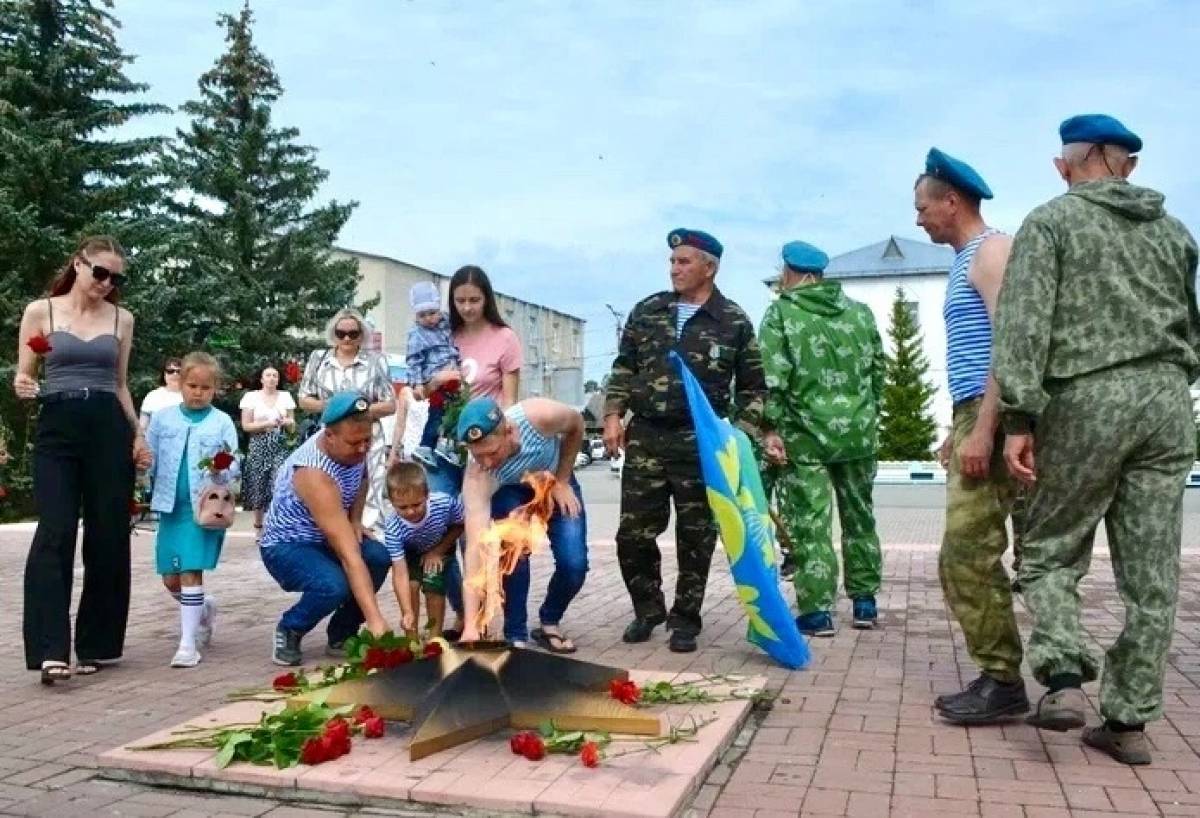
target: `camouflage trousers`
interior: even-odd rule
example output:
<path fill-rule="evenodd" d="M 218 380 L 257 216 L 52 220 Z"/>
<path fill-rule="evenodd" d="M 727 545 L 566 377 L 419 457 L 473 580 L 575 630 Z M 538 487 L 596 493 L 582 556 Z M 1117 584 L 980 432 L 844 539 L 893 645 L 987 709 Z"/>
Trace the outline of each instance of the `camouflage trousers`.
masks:
<path fill-rule="evenodd" d="M 1022 647 L 1013 609 L 1011 582 L 1001 560 L 1009 544 L 1006 526 L 1017 492 L 1016 483 L 1009 475 L 1003 460 L 1003 433 L 996 434 L 988 474 L 981 478 L 965 477 L 960 470 L 957 453 L 975 425 L 981 400 L 962 402 L 954 407 L 952 426 L 953 448 L 947 479 L 947 504 L 944 536 L 939 554 L 939 575 L 945 599 L 962 629 L 970 657 L 980 670 L 1001 681 L 1010 682 L 1020 678 Z"/>
<path fill-rule="evenodd" d="M 845 592 L 851 598 L 876 596 L 881 585 L 882 557 L 874 519 L 872 493 L 876 467 L 875 459 L 861 459 L 842 463 L 789 463 L 781 469 L 775 484 L 780 515 L 792 547 L 792 555 L 796 569 L 793 579 L 798 612 L 802 614 L 834 610 L 836 601 L 838 562 L 832 539 L 832 516 L 835 495 L 841 526 Z"/>
<path fill-rule="evenodd" d="M 1195 456 L 1195 429 L 1187 380 L 1181 369 L 1169 364 L 1141 364 L 1083 377 L 1051 391 L 1051 399 L 1035 430 L 1036 487 L 1031 496 L 1020 581 L 1035 624 L 1029 643 L 1030 664 L 1037 679 L 1044 684 L 1052 674 L 1079 674 L 1085 682 L 1097 679 L 1099 667 L 1081 632 L 1079 583 L 1089 570 L 1095 526 L 1104 520 L 1116 585 L 1125 607 L 1124 628 L 1106 653 L 1100 693 L 1101 714 L 1108 719 L 1139 725 L 1162 717 L 1162 680 L 1174 623 L 1180 565 L 1182 502 L 1187 476 Z"/>
<path fill-rule="evenodd" d="M 622 476 L 620 517 L 616 541 L 619 565 L 637 617 L 661 620 L 667 613 L 662 587 L 661 556 L 656 538 L 667 529 L 672 501 L 676 512 L 676 548 L 678 572 L 673 605 L 668 622 L 671 627 L 697 632 L 702 628 L 701 609 L 717 534 L 701 476 L 695 432 L 690 427 L 663 428 L 635 420 L 627 428 L 624 466 Z"/>

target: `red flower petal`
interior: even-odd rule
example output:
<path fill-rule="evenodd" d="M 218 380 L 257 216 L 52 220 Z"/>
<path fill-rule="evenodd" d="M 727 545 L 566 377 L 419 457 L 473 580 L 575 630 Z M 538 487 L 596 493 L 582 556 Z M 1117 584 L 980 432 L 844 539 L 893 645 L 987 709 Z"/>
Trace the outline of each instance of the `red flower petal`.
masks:
<path fill-rule="evenodd" d="M 600 762 L 600 753 L 599 746 L 594 742 L 588 741 L 583 744 L 581 748 L 580 755 L 581 763 L 585 766 L 591 768 L 597 767 Z"/>
<path fill-rule="evenodd" d="M 423 658 L 433 658 L 439 656 L 443 653 L 443 649 L 440 643 L 434 642 L 430 642 L 423 647 Z"/>
<path fill-rule="evenodd" d="M 37 335 L 31 336 L 26 343 L 33 352 L 38 355 L 44 355 L 53 350 L 53 348 L 44 334 L 40 333 Z"/>
<path fill-rule="evenodd" d="M 223 470 L 229 468 L 234 461 L 233 455 L 226 451 L 221 451 L 212 456 L 212 464 L 214 469 L 219 470 Z"/>
<path fill-rule="evenodd" d="M 295 673 L 289 672 L 278 676 L 273 680 L 272 687 L 277 691 L 294 689 L 299 686 L 298 680 Z"/>
<path fill-rule="evenodd" d="M 378 716 L 375 716 L 366 720 L 363 724 L 363 735 L 367 738 L 379 738 L 384 736 L 386 727 L 384 719 Z"/>

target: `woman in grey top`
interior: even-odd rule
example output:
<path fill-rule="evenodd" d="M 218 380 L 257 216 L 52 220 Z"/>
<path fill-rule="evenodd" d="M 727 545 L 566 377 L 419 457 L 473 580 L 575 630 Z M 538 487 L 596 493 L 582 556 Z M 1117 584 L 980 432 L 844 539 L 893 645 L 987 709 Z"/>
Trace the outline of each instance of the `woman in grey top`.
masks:
<path fill-rule="evenodd" d="M 369 412 L 373 422 L 371 444 L 367 459 L 368 489 L 362 520 L 364 527 L 372 532 L 375 539 L 382 541 L 381 519 L 383 509 L 390 508 L 385 489 L 387 441 L 380 419 L 396 412 L 396 402 L 384 355 L 363 351 L 362 346 L 369 329 L 361 314 L 348 307 L 335 314 L 325 329 L 329 348 L 314 351 L 308 360 L 298 391 L 299 406 L 307 413 L 317 415 L 322 413 L 330 396 L 337 392 L 352 391 L 363 395 L 371 402 Z"/>
<path fill-rule="evenodd" d="M 115 239 L 98 235 L 84 240 L 51 282 L 48 296 L 26 306 L 19 331 L 18 365 L 13 384 L 18 398 L 41 401 L 33 458 L 34 496 L 39 519 L 25 569 L 23 630 L 27 669 L 40 670 L 43 684 L 69 679 L 71 640 L 70 603 L 79 512 L 82 506 L 84 583 L 75 625 L 76 674 L 87 675 L 121 659 L 130 599 L 130 513 L 135 465 L 148 466 L 149 457 L 126 381 L 134 324 L 132 314 L 116 305 L 124 281 L 125 253 Z M 41 362 L 43 382 L 36 380 Z"/>

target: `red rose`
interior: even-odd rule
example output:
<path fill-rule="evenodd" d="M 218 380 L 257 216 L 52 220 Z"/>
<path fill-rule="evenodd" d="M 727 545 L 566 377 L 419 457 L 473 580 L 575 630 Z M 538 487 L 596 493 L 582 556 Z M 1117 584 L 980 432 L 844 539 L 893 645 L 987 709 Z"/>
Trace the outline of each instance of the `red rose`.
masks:
<path fill-rule="evenodd" d="M 272 684 L 273 689 L 277 691 L 282 691 L 294 689 L 299 686 L 299 682 L 295 673 L 289 672 L 275 677 Z"/>
<path fill-rule="evenodd" d="M 29 338 L 26 343 L 33 352 L 38 355 L 45 355 L 53 349 L 45 334 L 40 333 Z"/>
<path fill-rule="evenodd" d="M 454 395 L 461 389 L 461 383 L 459 379 L 455 378 L 444 382 L 440 388 L 440 390 L 448 395 Z"/>
<path fill-rule="evenodd" d="M 364 669 L 369 670 L 387 667 L 387 653 L 382 647 L 370 647 L 365 654 L 362 663 Z"/>
<path fill-rule="evenodd" d="M 212 458 L 212 463 L 213 469 L 218 470 L 228 469 L 234 463 L 234 457 L 230 452 L 224 451 L 219 451 Z"/>
<path fill-rule="evenodd" d="M 142 509 L 141 505 L 137 501 L 136 499 L 130 499 L 128 508 L 130 516 L 135 516 L 141 513 Z"/>
<path fill-rule="evenodd" d="M 511 752 L 515 755 L 523 755 L 523 750 L 525 742 L 525 733 L 517 733 L 510 738 L 510 746 Z"/>
<path fill-rule="evenodd" d="M 443 649 L 440 643 L 434 642 L 430 642 L 423 647 L 423 658 L 428 659 L 438 657 L 443 653 Z"/>
<path fill-rule="evenodd" d="M 639 701 L 641 692 L 636 683 L 628 680 L 617 680 L 615 679 L 610 682 L 610 696 L 627 705 L 634 705 Z"/>
<path fill-rule="evenodd" d="M 412 651 L 408 648 L 398 648 L 393 650 L 396 665 L 405 664 L 413 661 L 415 657 Z"/>
<path fill-rule="evenodd" d="M 300 759 L 302 763 L 310 765 L 315 765 L 327 760 L 321 740 L 316 738 L 311 738 L 306 741 L 302 747 Z"/>
<path fill-rule="evenodd" d="M 350 741 L 348 737 L 344 738 L 326 733 L 320 737 L 319 742 L 322 754 L 324 760 L 333 760 L 343 755 L 347 754 L 350 750 Z"/>
<path fill-rule="evenodd" d="M 366 720 L 363 724 L 363 734 L 365 738 L 379 738 L 384 736 L 385 732 L 385 722 L 380 716 L 375 716 Z"/>
<path fill-rule="evenodd" d="M 601 756 L 599 747 L 594 741 L 588 741 L 582 745 L 580 753 L 580 759 L 582 764 L 586 767 L 593 768 L 599 765 Z"/>
<path fill-rule="evenodd" d="M 370 706 L 364 705 L 353 715 L 353 723 L 356 725 L 360 725 L 370 719 L 375 718 L 377 714 L 373 710 Z"/>
<path fill-rule="evenodd" d="M 431 394 L 428 399 L 429 407 L 432 409 L 444 409 L 446 397 L 443 392 L 439 390 Z"/>
<path fill-rule="evenodd" d="M 298 363 L 294 360 L 289 360 L 284 367 L 284 377 L 287 383 L 296 383 L 302 378 L 302 370 Z"/>
<path fill-rule="evenodd" d="M 544 741 L 539 734 L 529 732 L 522 748 L 522 755 L 527 759 L 531 761 L 538 761 L 544 758 L 546 753 Z"/>
<path fill-rule="evenodd" d="M 339 716 L 331 719 L 325 724 L 324 734 L 336 737 L 339 741 L 344 737 L 349 737 L 350 733 L 350 724 L 343 718 Z"/>

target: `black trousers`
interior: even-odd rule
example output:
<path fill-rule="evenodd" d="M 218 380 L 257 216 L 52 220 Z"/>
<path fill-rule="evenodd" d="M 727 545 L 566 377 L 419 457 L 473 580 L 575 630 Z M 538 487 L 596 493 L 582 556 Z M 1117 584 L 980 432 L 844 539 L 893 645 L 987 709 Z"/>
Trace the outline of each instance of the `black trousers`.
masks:
<path fill-rule="evenodd" d="M 25 568 L 23 633 L 27 668 L 38 669 L 45 660 L 69 661 L 71 642 L 70 606 L 79 516 L 83 514 L 82 556 L 85 576 L 75 627 L 75 652 L 80 662 L 116 659 L 122 655 L 130 600 L 130 507 L 134 478 L 132 455 L 133 432 L 114 394 L 101 392 L 83 398 L 43 404 L 38 422 L 33 463 L 34 495 L 39 520 Z"/>

